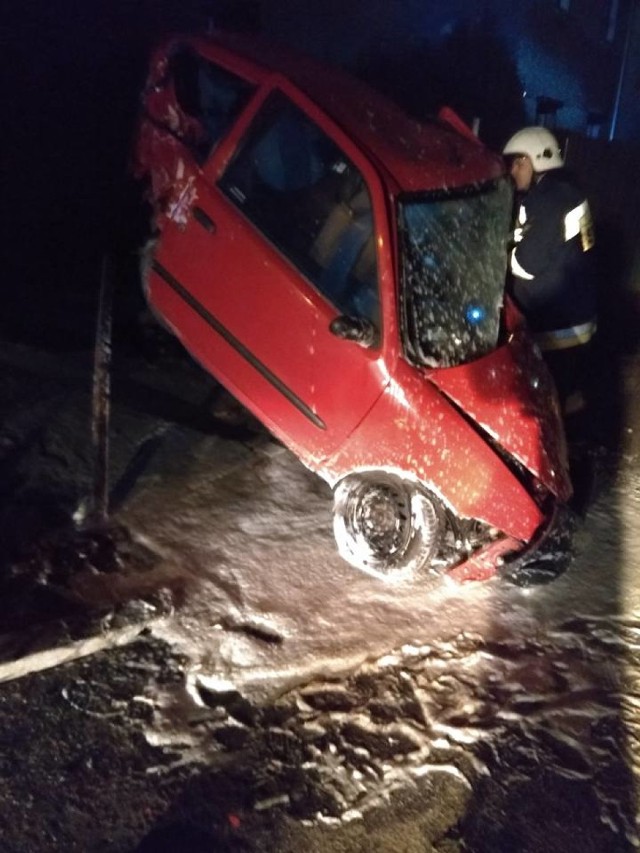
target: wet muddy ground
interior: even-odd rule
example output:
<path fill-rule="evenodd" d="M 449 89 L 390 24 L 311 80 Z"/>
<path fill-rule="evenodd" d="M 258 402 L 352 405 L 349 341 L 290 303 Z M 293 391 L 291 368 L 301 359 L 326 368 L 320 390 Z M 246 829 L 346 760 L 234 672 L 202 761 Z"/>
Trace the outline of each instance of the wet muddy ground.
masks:
<path fill-rule="evenodd" d="M 549 586 L 521 590 L 496 581 L 460 586 L 430 580 L 388 586 L 352 570 L 337 557 L 331 534 L 330 497 L 326 487 L 228 401 L 188 362 L 171 349 L 148 358 L 123 352 L 115 361 L 111 467 L 112 522 L 105 528 L 83 528 L 93 465 L 89 425 L 90 353 L 48 353 L 6 344 L 2 347 L 0 457 L 3 631 L 0 640 L 0 831 L 5 851 L 245 850 L 250 851 L 627 851 L 638 847 L 635 794 L 638 771 L 638 645 L 640 638 L 640 535 L 637 521 L 640 498 L 633 362 L 625 370 L 628 406 L 618 445 L 593 447 L 596 485 L 575 537 L 575 557 L 568 573 Z"/>

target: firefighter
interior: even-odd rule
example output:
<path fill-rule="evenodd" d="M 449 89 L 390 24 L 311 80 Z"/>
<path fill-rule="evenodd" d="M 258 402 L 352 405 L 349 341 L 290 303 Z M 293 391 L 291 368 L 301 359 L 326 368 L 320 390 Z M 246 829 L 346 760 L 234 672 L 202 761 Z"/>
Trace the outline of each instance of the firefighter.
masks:
<path fill-rule="evenodd" d="M 518 203 L 510 260 L 512 296 L 525 317 L 554 377 L 565 419 L 582 415 L 586 407 L 585 389 L 593 337 L 596 330 L 596 303 L 593 225 L 588 201 L 566 172 L 562 155 L 556 137 L 544 127 L 526 127 L 512 136 L 503 148 L 517 192 Z"/>

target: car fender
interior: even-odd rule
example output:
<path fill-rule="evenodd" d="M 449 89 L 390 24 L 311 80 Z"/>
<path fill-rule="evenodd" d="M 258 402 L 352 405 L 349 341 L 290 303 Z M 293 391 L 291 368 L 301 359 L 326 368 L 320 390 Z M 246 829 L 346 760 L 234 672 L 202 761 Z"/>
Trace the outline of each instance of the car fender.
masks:
<path fill-rule="evenodd" d="M 458 516 L 482 521 L 521 541 L 528 542 L 545 519 L 542 511 L 525 487 L 490 445 L 441 392 L 412 370 L 414 376 L 400 384 L 393 379 L 367 416 L 335 455 L 324 462 L 319 473 L 333 486 L 346 475 L 361 471 L 382 470 L 420 483 L 438 496 Z"/>

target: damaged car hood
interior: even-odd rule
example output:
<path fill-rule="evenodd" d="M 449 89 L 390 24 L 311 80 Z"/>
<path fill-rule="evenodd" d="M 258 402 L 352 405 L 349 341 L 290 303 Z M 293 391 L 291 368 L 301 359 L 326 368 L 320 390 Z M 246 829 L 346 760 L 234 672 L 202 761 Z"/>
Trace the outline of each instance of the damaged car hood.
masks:
<path fill-rule="evenodd" d="M 502 448 L 523 465 L 550 491 L 562 500 L 567 500 L 572 492 L 568 471 L 566 445 L 563 433 L 557 429 L 558 415 L 557 396 L 547 369 L 537 348 L 523 333 L 517 333 L 508 343 L 492 353 L 471 363 L 429 373 L 428 378 L 437 387 Z"/>

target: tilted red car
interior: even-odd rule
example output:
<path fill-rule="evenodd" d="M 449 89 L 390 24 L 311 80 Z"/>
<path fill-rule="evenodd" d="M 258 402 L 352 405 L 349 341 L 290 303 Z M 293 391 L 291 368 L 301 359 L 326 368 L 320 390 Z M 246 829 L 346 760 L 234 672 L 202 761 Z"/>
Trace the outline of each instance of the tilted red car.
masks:
<path fill-rule="evenodd" d="M 334 490 L 334 530 L 341 555 L 353 565 L 382 577 L 399 577 L 424 566 L 463 578 L 491 575 L 503 560 L 538 545 L 571 492 L 563 434 L 554 391 L 543 363 L 504 292 L 511 195 L 500 158 L 486 149 L 452 113 L 425 125 L 412 120 L 379 95 L 345 74 L 246 37 L 175 37 L 153 55 L 135 149 L 137 173 L 148 178 L 156 238 L 145 277 L 145 293 L 152 308 L 193 356 Z"/>

